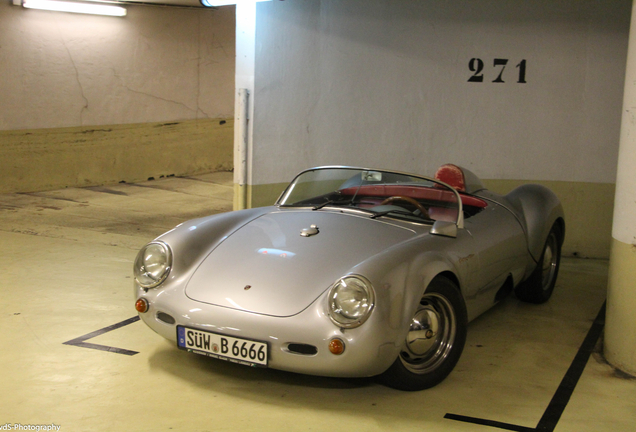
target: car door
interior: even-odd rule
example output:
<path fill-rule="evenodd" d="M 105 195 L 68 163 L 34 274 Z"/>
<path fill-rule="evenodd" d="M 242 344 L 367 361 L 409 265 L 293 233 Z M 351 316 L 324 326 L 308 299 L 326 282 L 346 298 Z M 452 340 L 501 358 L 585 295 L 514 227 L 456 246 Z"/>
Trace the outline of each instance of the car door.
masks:
<path fill-rule="evenodd" d="M 478 310 L 483 311 L 492 305 L 496 294 L 511 274 L 517 281 L 523 275 L 528 252 L 524 233 L 516 218 L 507 209 L 490 200 L 488 205 L 477 214 L 465 220 L 465 229 L 469 231 L 473 239 L 475 251 L 478 259 L 478 269 L 474 274 L 475 280 L 473 286 L 477 288 L 475 292 L 469 294 L 476 304 Z"/>

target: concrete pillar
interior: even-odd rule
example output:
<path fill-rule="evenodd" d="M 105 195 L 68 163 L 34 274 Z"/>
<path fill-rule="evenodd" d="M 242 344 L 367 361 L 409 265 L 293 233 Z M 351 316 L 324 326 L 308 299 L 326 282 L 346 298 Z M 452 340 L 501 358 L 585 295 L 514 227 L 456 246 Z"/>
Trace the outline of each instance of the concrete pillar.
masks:
<path fill-rule="evenodd" d="M 633 4 L 629 39 L 618 163 L 609 275 L 608 288 L 607 311 L 604 346 L 605 357 L 613 366 L 636 377 L 636 4 L 636 0 Z"/>
<path fill-rule="evenodd" d="M 253 138 L 253 124 L 252 120 L 254 111 L 253 99 L 255 62 L 255 47 L 256 3 L 260 0 L 236 1 L 236 42 L 235 101 L 234 174 L 234 210 L 250 207 L 249 185 L 251 184 L 251 165 Z M 246 107 L 242 106 L 245 102 L 241 96 L 242 92 L 248 94 Z M 245 127 L 240 127 L 241 123 Z M 237 168 L 242 166 L 242 170 Z"/>

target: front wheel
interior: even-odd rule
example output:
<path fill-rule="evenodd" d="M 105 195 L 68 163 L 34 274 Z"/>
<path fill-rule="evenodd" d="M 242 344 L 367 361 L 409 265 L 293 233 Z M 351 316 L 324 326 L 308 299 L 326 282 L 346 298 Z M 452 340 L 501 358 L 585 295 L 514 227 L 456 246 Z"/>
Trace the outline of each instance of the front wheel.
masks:
<path fill-rule="evenodd" d="M 467 328 L 467 312 L 461 292 L 454 282 L 442 276 L 438 276 L 430 284 L 420 301 L 411 320 L 403 348 L 394 363 L 378 378 L 387 386 L 401 390 L 412 391 L 421 390 L 435 386 L 445 379 L 454 368 L 462 353 L 466 338 Z"/>

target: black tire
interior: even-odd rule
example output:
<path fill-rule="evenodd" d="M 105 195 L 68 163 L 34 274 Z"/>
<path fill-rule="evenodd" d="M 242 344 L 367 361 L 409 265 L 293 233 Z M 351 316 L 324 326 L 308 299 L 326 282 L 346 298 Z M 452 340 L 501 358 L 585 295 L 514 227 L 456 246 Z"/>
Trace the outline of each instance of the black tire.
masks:
<path fill-rule="evenodd" d="M 467 316 L 466 307 L 461 292 L 454 282 L 443 276 L 438 276 L 432 281 L 423 295 L 411 321 L 410 329 L 402 349 L 394 363 L 379 378 L 380 382 L 392 388 L 408 391 L 415 391 L 430 388 L 442 382 L 450 373 L 458 362 L 465 344 L 467 329 Z"/>
<path fill-rule="evenodd" d="M 544 303 L 549 300 L 553 292 L 558 274 L 560 263 L 562 239 L 561 229 L 556 221 L 547 238 L 540 258 L 535 269 L 528 279 L 515 288 L 515 293 L 521 301 L 538 304 Z"/>

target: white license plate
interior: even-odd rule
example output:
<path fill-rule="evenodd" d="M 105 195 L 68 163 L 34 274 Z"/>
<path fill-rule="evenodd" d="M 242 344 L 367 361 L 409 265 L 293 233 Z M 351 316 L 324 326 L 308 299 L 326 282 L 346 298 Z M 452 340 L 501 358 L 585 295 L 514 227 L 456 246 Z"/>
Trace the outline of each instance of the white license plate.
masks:
<path fill-rule="evenodd" d="M 268 345 L 262 342 L 232 337 L 185 327 L 181 326 L 177 326 L 177 343 L 179 347 L 193 352 L 246 365 L 266 367 L 268 360 Z"/>

